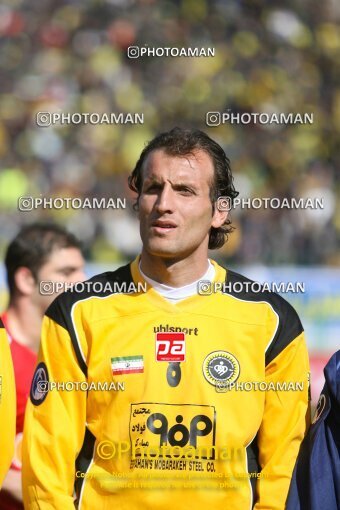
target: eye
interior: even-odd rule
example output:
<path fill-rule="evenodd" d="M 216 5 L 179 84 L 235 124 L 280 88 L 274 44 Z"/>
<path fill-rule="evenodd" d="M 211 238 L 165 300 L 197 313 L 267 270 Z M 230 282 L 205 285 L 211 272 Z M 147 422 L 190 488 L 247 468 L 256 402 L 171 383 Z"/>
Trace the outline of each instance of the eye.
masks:
<path fill-rule="evenodd" d="M 185 186 L 181 186 L 177 188 L 177 191 L 182 195 L 186 196 L 190 196 L 194 194 L 194 190 Z"/>
<path fill-rule="evenodd" d="M 161 189 L 161 185 L 159 184 L 154 183 L 152 184 L 146 185 L 144 191 L 146 193 L 151 193 L 159 191 Z"/>
<path fill-rule="evenodd" d="M 64 268 L 66 269 L 62 269 L 58 272 L 61 274 L 66 277 L 70 276 L 75 270 L 72 268 Z"/>

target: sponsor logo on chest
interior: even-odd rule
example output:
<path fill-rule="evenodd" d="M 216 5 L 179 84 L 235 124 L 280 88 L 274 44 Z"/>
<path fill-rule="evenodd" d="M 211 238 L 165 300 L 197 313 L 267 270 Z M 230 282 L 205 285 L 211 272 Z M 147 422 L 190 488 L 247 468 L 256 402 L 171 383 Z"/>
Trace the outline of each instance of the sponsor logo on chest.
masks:
<path fill-rule="evenodd" d="M 185 335 L 183 332 L 173 333 L 172 332 L 166 333 L 160 332 L 162 333 L 156 333 L 156 361 L 175 362 L 184 362 L 185 360 L 186 349 L 185 340 Z"/>

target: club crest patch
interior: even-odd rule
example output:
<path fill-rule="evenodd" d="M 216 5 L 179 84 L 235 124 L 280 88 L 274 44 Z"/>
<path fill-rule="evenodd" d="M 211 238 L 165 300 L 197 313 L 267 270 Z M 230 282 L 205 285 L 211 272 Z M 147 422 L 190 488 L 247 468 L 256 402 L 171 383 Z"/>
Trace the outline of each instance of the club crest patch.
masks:
<path fill-rule="evenodd" d="M 48 371 L 46 366 L 44 362 L 40 362 L 37 366 L 33 378 L 30 393 L 31 400 L 34 405 L 38 405 L 42 404 L 46 397 L 48 393 L 48 386 L 49 380 Z"/>
<path fill-rule="evenodd" d="M 238 378 L 240 374 L 240 366 L 238 361 L 234 355 L 226 351 L 214 351 L 207 355 L 203 362 L 202 368 L 205 379 L 211 384 L 215 386 L 234 383 Z"/>

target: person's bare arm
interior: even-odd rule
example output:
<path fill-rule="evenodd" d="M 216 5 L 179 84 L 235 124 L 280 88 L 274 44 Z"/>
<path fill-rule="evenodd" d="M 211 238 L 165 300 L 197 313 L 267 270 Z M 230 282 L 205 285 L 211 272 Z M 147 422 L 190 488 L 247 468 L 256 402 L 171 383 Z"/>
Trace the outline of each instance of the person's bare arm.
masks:
<path fill-rule="evenodd" d="M 10 469 L 7 474 L 3 482 L 2 491 L 6 491 L 13 497 L 19 501 L 22 501 L 23 497 L 22 496 L 22 488 L 21 471 L 13 470 L 15 469 Z"/>

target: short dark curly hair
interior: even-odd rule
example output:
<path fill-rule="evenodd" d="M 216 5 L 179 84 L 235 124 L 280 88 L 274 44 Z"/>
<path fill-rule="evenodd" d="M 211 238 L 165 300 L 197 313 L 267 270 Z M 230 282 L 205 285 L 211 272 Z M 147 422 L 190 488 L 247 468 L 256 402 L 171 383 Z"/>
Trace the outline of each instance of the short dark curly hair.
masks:
<path fill-rule="evenodd" d="M 82 251 L 82 246 L 80 242 L 76 237 L 61 226 L 51 223 L 35 222 L 22 227 L 14 239 L 10 242 L 5 255 L 5 264 L 10 297 L 12 298 L 16 291 L 15 278 L 15 274 L 19 267 L 27 267 L 31 272 L 36 282 L 38 281 L 38 273 L 41 268 L 48 260 L 54 249 L 69 248 L 76 248 Z"/>
<path fill-rule="evenodd" d="M 134 169 L 128 179 L 129 188 L 138 194 L 135 208 L 138 208 L 138 203 L 142 188 L 143 179 L 142 172 L 144 161 L 151 152 L 157 149 L 163 149 L 167 154 L 175 156 L 185 156 L 193 153 L 198 150 L 203 150 L 211 157 L 214 167 L 214 180 L 210 190 L 210 198 L 214 209 L 216 201 L 220 196 L 229 197 L 230 207 L 232 207 L 234 198 L 239 194 L 234 187 L 232 174 L 229 160 L 221 146 L 213 140 L 205 133 L 199 130 L 193 130 L 176 127 L 171 130 L 158 135 L 145 146 Z M 231 225 L 231 221 L 228 217 L 225 222 L 221 227 L 217 228 L 212 227 L 209 236 L 209 249 L 213 249 L 220 248 L 226 242 L 228 235 L 235 229 Z"/>

